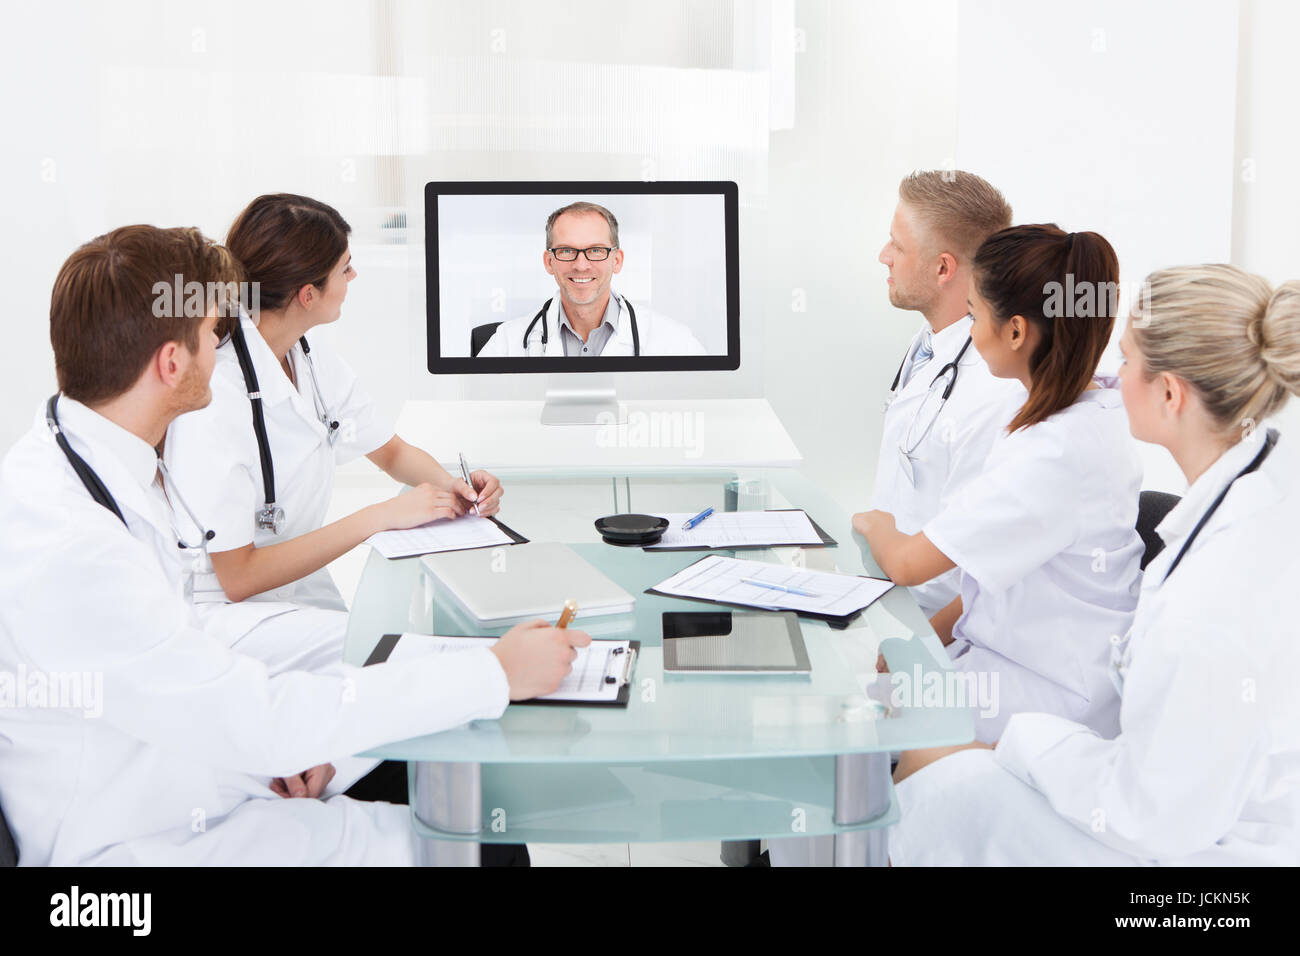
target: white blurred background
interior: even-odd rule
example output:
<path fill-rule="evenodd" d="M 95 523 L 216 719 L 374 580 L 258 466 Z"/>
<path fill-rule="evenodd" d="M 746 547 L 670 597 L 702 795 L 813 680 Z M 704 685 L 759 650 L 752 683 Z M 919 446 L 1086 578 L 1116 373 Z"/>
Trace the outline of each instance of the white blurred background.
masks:
<path fill-rule="evenodd" d="M 301 192 L 335 205 L 354 226 L 353 250 L 360 277 L 351 287 L 343 321 L 329 330 L 391 415 L 409 398 L 540 398 L 549 376 L 432 377 L 425 371 L 422 188 L 431 179 L 733 179 L 740 185 L 743 356 L 740 371 L 621 376 L 623 397 L 768 397 L 802 451 L 809 474 L 855 511 L 868 499 L 884 391 L 920 317 L 890 308 L 877 253 L 885 238 L 899 179 L 913 169 L 957 166 L 983 174 L 1006 193 L 1020 221 L 1055 220 L 1067 229 L 1097 229 L 1114 242 L 1130 282 L 1157 265 L 1227 260 L 1278 281 L 1299 276 L 1300 126 L 1294 119 L 1300 6 L 1284 0 L 1043 3 L 1032 0 L 896 2 L 690 0 L 656 3 L 498 2 L 121 0 L 112 4 L 47 1 L 6 6 L 4 147 L 0 154 L 3 261 L 14 270 L 0 356 L 0 446 L 13 442 L 54 387 L 47 323 L 49 289 L 61 261 L 84 240 L 122 224 L 197 225 L 219 238 L 248 199 L 271 190 Z M 1151 454 L 1147 484 L 1182 490 L 1167 461 Z"/>

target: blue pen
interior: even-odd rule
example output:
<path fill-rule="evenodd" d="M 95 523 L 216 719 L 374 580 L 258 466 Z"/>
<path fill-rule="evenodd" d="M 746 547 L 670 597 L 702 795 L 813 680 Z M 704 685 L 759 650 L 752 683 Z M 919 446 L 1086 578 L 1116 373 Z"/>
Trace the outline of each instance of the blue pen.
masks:
<path fill-rule="evenodd" d="M 820 595 L 800 588 L 788 586 L 753 578 L 745 578 L 741 583 L 749 584 L 763 588 L 779 591 L 805 597 L 816 597 Z"/>
<path fill-rule="evenodd" d="M 715 511 L 711 506 L 695 516 L 686 521 L 682 526 L 682 530 L 690 530 L 710 516 Z"/>

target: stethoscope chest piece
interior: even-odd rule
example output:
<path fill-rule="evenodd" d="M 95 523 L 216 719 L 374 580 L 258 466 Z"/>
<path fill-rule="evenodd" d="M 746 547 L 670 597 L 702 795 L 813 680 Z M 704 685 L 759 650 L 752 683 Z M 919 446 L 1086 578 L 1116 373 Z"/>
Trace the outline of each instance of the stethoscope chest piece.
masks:
<path fill-rule="evenodd" d="M 284 508 L 268 503 L 257 512 L 256 521 L 258 529 L 268 531 L 277 536 L 281 534 L 284 528 L 285 520 Z"/>

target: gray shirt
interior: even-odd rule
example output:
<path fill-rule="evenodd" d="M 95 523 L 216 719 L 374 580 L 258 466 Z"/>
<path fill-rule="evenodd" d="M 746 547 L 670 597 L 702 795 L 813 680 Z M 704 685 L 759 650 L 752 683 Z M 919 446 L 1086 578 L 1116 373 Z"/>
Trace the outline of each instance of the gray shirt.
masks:
<path fill-rule="evenodd" d="M 565 357 L 588 357 L 599 356 L 610 339 L 616 333 L 620 310 L 620 306 L 617 297 L 611 293 L 601 323 L 589 335 L 585 344 L 573 328 L 564 309 L 564 303 L 560 302 L 560 334 Z"/>

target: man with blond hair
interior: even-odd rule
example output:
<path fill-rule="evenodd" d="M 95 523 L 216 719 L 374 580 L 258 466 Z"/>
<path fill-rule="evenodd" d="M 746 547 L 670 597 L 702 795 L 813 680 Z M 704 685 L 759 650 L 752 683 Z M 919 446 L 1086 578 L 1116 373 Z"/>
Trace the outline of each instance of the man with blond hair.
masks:
<path fill-rule="evenodd" d="M 1027 396 L 1019 381 L 994 378 L 970 341 L 971 318 L 967 301 L 972 259 L 982 242 L 994 233 L 1011 225 L 1012 210 L 1000 192 L 979 176 L 958 170 L 916 171 L 902 180 L 887 242 L 878 258 L 890 271 L 887 280 L 890 303 L 898 308 L 922 313 L 923 320 L 894 376 L 886 409 L 871 508 L 892 515 L 899 530 L 912 535 L 939 511 L 941 502 L 963 482 L 980 471 L 994 438 L 1010 421 Z M 910 591 L 943 638 L 960 612 L 957 568 Z M 863 531 L 863 515 L 854 515 L 854 528 Z"/>

